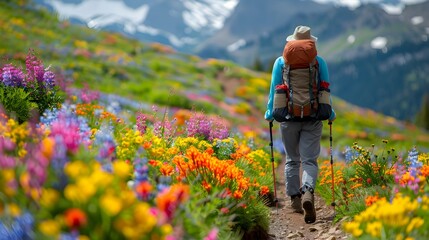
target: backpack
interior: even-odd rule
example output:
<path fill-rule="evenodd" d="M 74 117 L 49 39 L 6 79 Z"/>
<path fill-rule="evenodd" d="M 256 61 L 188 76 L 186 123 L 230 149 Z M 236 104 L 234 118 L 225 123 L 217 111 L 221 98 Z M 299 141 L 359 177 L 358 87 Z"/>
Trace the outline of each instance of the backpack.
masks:
<path fill-rule="evenodd" d="M 319 66 L 316 58 L 317 52 L 315 42 L 311 40 L 296 40 L 290 41 L 286 44 L 283 52 L 283 56 L 285 64 L 282 69 L 282 73 L 283 83 L 275 87 L 273 116 L 276 121 L 281 122 L 292 120 L 293 121 L 300 121 L 316 119 L 317 120 L 324 120 L 329 119 L 331 112 L 329 83 L 320 80 L 319 71 Z"/>

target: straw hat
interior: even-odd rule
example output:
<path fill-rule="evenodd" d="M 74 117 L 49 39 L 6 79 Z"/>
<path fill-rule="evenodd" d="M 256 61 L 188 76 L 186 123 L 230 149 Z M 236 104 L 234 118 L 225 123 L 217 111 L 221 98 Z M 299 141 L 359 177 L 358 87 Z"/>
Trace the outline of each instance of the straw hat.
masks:
<path fill-rule="evenodd" d="M 306 26 L 297 26 L 295 29 L 294 33 L 286 38 L 286 41 L 299 40 L 309 39 L 310 40 L 317 41 L 317 37 L 313 36 L 310 31 L 311 29 L 310 27 Z"/>

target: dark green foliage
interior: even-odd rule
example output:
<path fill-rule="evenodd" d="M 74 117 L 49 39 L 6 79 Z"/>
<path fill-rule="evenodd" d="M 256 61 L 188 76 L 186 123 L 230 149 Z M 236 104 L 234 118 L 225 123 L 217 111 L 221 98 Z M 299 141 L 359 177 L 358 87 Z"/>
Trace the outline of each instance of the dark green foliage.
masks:
<path fill-rule="evenodd" d="M 58 105 L 63 102 L 65 97 L 63 93 L 61 93 L 58 87 L 54 87 L 53 89 L 49 90 L 45 88 L 39 87 L 34 89 L 30 88 L 26 89 L 29 94 L 30 98 L 30 101 L 36 105 L 38 110 L 39 114 L 43 114 L 45 110 L 60 106 Z"/>
<path fill-rule="evenodd" d="M 416 117 L 416 125 L 417 125 L 427 130 L 429 130 L 429 94 L 426 94 L 423 98 L 421 106 L 422 106 Z"/>
<path fill-rule="evenodd" d="M 2 105 L 7 115 L 17 119 L 19 123 L 21 123 L 27 120 L 31 117 L 31 111 L 37 109 L 37 104 L 31 101 L 30 93 L 24 91 L 24 89 L 20 88 L 4 86 L 3 84 L 0 84 L 0 105 Z"/>

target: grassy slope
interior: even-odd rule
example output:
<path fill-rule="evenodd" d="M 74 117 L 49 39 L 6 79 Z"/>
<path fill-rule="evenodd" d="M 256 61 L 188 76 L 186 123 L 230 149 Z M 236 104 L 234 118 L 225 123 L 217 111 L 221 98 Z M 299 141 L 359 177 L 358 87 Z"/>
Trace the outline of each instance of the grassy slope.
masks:
<path fill-rule="evenodd" d="M 86 83 L 91 88 L 107 93 L 113 93 L 140 102 L 184 108 L 193 108 L 220 115 L 230 120 L 234 126 L 253 128 L 259 134 L 265 134 L 268 126 L 263 118 L 270 79 L 269 75 L 250 71 L 233 63 L 213 59 L 205 60 L 197 57 L 176 52 L 168 47 L 154 43 L 142 43 L 113 33 L 103 32 L 72 25 L 66 21 L 61 21 L 46 11 L 36 10 L 0 2 L 0 52 L 2 64 L 11 60 L 18 65 L 23 63 L 27 51 L 32 47 L 45 63 L 61 70 L 65 76 L 73 80 L 72 86 L 81 87 Z M 358 108 L 334 97 L 334 104 L 338 117 L 333 127 L 334 145 L 340 149 L 357 141 L 363 145 L 378 144 L 383 139 L 389 139 L 393 147 L 408 149 L 414 145 L 429 149 L 429 134 L 391 118 L 383 116 L 368 110 Z M 328 137 L 329 132 L 328 125 L 325 125 L 323 146 L 329 146 Z"/>

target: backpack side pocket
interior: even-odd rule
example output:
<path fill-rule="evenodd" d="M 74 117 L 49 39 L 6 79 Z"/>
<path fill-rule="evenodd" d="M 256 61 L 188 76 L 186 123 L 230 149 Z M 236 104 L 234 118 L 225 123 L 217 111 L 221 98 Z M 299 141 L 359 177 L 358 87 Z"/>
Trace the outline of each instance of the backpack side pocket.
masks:
<path fill-rule="evenodd" d="M 331 115 L 332 109 L 330 101 L 330 90 L 328 89 L 320 89 L 318 95 L 318 102 L 319 100 L 318 107 L 316 117 L 316 119 L 321 120 L 325 120 L 329 119 L 330 115 Z"/>
<path fill-rule="evenodd" d="M 289 91 L 287 85 L 283 84 L 281 84 L 276 86 L 274 97 L 273 108 L 273 118 L 278 122 L 283 122 L 287 120 L 288 118 L 288 107 L 289 95 L 288 97 Z"/>

